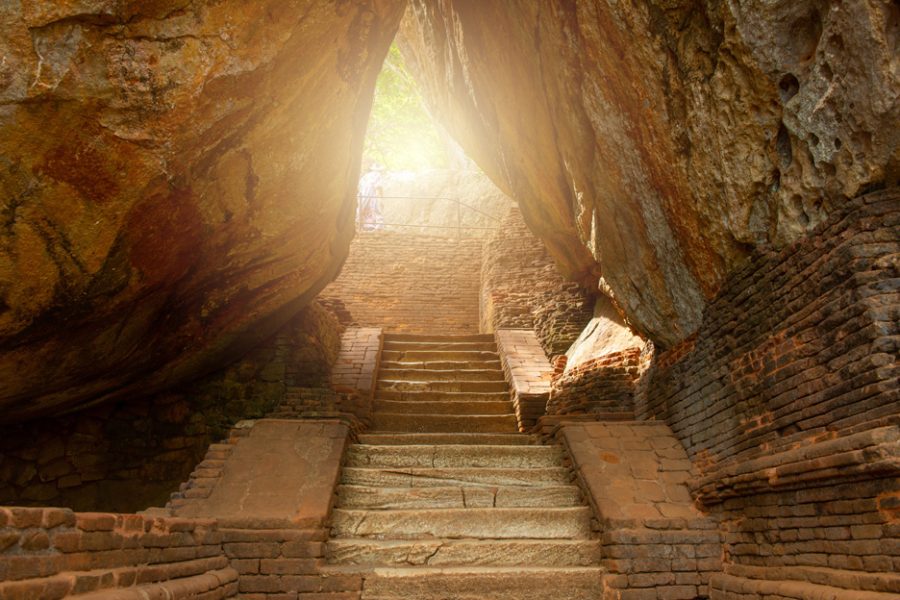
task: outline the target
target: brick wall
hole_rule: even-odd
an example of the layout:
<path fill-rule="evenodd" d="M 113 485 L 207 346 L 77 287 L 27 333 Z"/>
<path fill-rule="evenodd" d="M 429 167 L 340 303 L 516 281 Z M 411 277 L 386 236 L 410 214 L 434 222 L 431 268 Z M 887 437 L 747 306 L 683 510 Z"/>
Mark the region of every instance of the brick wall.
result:
<path fill-rule="evenodd" d="M 306 418 L 302 420 L 268 419 L 244 422 L 235 427 L 226 443 L 212 445 L 204 459 L 164 509 L 153 509 L 163 514 L 191 519 L 213 517 L 218 524 L 223 554 L 239 575 L 238 587 L 243 600 L 316 600 L 324 597 L 333 600 L 358 598 L 362 583 L 361 576 L 351 574 L 325 573 L 324 542 L 327 538 L 329 517 L 343 457 L 350 436 L 348 427 L 336 419 L 316 420 Z M 254 468 L 265 463 L 266 469 Z"/>
<path fill-rule="evenodd" d="M 339 391 L 353 391 L 372 399 L 374 393 L 383 342 L 383 331 L 379 328 L 348 328 L 342 336 L 340 353 L 332 371 L 332 386 Z"/>
<path fill-rule="evenodd" d="M 644 379 L 637 409 L 640 416 L 666 419 L 686 445 L 690 456 L 705 468 L 730 459 L 768 453 L 898 421 L 898 377 L 900 369 L 896 359 L 900 345 L 900 289 L 898 258 L 900 251 L 900 199 L 895 191 L 875 194 L 850 203 L 845 211 L 818 227 L 810 237 L 779 252 L 762 252 L 729 279 L 721 294 L 710 304 L 702 327 L 690 343 L 657 356 Z"/>
<path fill-rule="evenodd" d="M 900 594 L 900 476 L 898 353 L 900 346 L 900 238 L 900 197 L 895 189 L 856 199 L 815 230 L 810 237 L 784 249 L 760 253 L 731 278 L 707 310 L 703 326 L 691 341 L 656 355 L 638 385 L 635 408 L 640 416 L 668 421 L 700 473 L 692 487 L 697 498 L 724 524 L 726 572 L 712 581 L 714 598 L 859 598 L 863 591 L 887 598 Z"/>
<path fill-rule="evenodd" d="M 500 329 L 495 332 L 498 351 L 505 377 L 510 386 L 510 392 L 517 417 L 519 429 L 527 432 L 535 425 L 537 420 L 545 414 L 550 391 L 550 380 L 553 374 L 553 370 L 533 330 Z"/>
<path fill-rule="evenodd" d="M 78 594 L 86 600 L 100 597 L 99 592 L 118 589 L 122 600 L 148 598 L 207 598 L 211 600 L 234 597 L 238 589 L 237 574 L 223 553 L 221 538 L 215 521 L 160 518 L 132 515 L 93 513 L 74 513 L 69 509 L 0 507 L 0 598 L 30 598 L 52 600 Z"/>
<path fill-rule="evenodd" d="M 479 266 L 481 262 L 481 239 L 456 239 L 383 231 L 358 233 L 351 245 L 349 256 L 339 277 L 320 294 L 324 302 L 333 306 L 342 305 L 342 310 L 352 316 L 350 322 L 363 327 L 380 327 L 389 332 L 464 334 L 478 333 Z"/>
<path fill-rule="evenodd" d="M 641 356 L 645 346 L 644 341 L 632 332 L 624 322 L 609 299 L 600 296 L 595 303 L 593 317 L 579 337 L 566 354 L 556 359 L 557 372 L 553 378 L 547 409 L 547 415 L 593 415 L 597 418 L 634 418 L 634 388 L 641 369 Z"/>
<path fill-rule="evenodd" d="M 583 361 L 573 368 L 565 370 L 553 379 L 547 407 L 547 415 L 583 414 L 604 415 L 611 413 L 628 413 L 633 416 L 634 400 L 634 388 L 639 372 L 640 349 L 632 348 Z"/>
<path fill-rule="evenodd" d="M 275 337 L 225 369 L 183 389 L 151 397 L 104 405 L 69 415 L 4 426 L 4 434 L 0 439 L 0 504 L 24 506 L 64 506 L 75 509 L 131 512 L 162 503 L 201 459 L 210 443 L 226 436 L 232 424 L 242 419 L 263 417 L 279 405 L 294 386 L 327 386 L 340 346 L 340 328 L 334 317 L 314 304 L 295 318 Z"/>
<path fill-rule="evenodd" d="M 551 356 L 564 353 L 577 338 L 592 317 L 593 301 L 577 284 L 564 280 L 543 245 L 528 229 L 517 207 L 512 207 L 501 221 L 500 229 L 485 241 L 481 278 L 481 302 L 480 318 L 482 331 L 491 332 L 500 329 L 534 329 L 547 355 Z"/>
<path fill-rule="evenodd" d="M 690 462 L 678 440 L 666 425 L 652 422 L 580 423 L 564 421 L 556 430 L 557 437 L 566 447 L 574 468 L 597 517 L 596 528 L 603 544 L 601 564 L 606 568 L 604 600 L 691 600 L 708 597 L 710 577 L 722 569 L 722 546 L 716 522 L 694 507 L 687 483 L 690 479 Z"/>

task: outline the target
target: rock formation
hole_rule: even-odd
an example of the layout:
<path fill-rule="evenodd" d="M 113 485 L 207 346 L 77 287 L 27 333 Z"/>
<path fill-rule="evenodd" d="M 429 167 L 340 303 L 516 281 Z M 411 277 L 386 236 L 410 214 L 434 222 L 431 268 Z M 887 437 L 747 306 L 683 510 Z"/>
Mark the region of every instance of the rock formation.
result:
<path fill-rule="evenodd" d="M 324 3 L 268 1 L 136 2 L 71 0 L 62 2 L 11 2 L 0 7 L 0 228 L 0 404 L 4 419 L 21 419 L 156 389 L 201 374 L 283 323 L 334 277 L 352 237 L 358 161 L 375 79 L 403 11 L 402 0 L 383 0 Z"/>
<path fill-rule="evenodd" d="M 802 236 L 850 197 L 897 182 L 900 75 L 898 61 L 900 10 L 894 1 L 719 2 L 711 0 L 672 0 L 572 2 L 413 0 L 400 36 L 406 61 L 418 75 L 432 109 L 493 180 L 520 203 L 526 220 L 569 274 L 600 288 L 613 298 L 632 326 L 664 348 L 684 339 L 698 328 L 704 307 L 726 278 L 756 247 L 785 244 Z"/>

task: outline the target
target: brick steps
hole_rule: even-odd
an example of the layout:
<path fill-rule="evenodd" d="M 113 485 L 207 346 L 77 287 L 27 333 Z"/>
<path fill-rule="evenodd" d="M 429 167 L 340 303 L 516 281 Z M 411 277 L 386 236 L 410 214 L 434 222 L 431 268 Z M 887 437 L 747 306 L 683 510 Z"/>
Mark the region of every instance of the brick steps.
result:
<path fill-rule="evenodd" d="M 379 487 L 348 485 L 338 486 L 337 492 L 340 505 L 347 508 L 366 508 L 372 510 L 391 510 L 396 509 L 497 507 L 508 508 L 563 507 L 579 506 L 583 504 L 580 490 L 576 485 L 546 485 L 540 486 L 501 486 L 479 487 L 462 485 L 441 487 Z"/>
<path fill-rule="evenodd" d="M 573 600 L 601 597 L 603 570 L 598 567 L 600 541 L 591 539 L 591 511 L 585 504 L 570 469 L 564 467 L 561 447 L 537 445 L 535 437 L 517 433 L 518 424 L 491 336 L 437 337 L 386 335 L 384 342 L 385 351 L 376 389 L 373 418 L 374 432 L 362 435 L 346 456 L 326 555 L 335 573 L 357 573 L 363 580 L 361 598 L 375 600 L 567 598 Z"/>

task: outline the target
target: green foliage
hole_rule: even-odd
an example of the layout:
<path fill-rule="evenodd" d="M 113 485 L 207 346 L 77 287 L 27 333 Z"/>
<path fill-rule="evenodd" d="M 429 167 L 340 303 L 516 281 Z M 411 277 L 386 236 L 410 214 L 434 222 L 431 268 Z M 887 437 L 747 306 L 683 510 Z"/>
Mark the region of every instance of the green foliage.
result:
<path fill-rule="evenodd" d="M 414 80 L 406 68 L 397 45 L 392 45 L 389 51 L 376 84 L 375 94 L 364 147 L 363 167 L 372 162 L 378 162 L 389 170 L 421 170 L 433 168 L 446 168 L 449 163 L 442 137 L 426 108 Z"/>

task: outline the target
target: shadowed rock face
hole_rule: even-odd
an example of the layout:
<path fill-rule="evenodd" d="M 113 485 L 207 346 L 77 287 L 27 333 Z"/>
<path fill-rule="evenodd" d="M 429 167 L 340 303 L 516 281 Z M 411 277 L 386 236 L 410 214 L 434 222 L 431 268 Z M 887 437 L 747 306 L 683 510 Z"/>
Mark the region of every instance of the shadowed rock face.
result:
<path fill-rule="evenodd" d="M 400 35 L 404 54 L 422 83 L 434 111 L 494 181 L 518 201 L 527 220 L 568 274 L 599 287 L 613 298 L 631 325 L 664 347 L 684 339 L 697 329 L 704 308 L 725 277 L 756 246 L 783 244 L 802 236 L 844 200 L 874 187 L 897 184 L 900 105 L 898 54 L 900 15 L 896 2 L 805 0 L 727 2 L 711 0 L 594 0 L 589 2 L 513 0 L 413 0 Z"/>
<path fill-rule="evenodd" d="M 0 413 L 9 420 L 50 413 L 109 398 L 147 392 L 202 373 L 280 325 L 334 277 L 352 237 L 358 160 L 374 82 L 403 10 L 402 0 L 317 2 L 259 1 L 151 1 L 77 0 L 46 2 L 13 0 L 0 7 L 0 295 Z"/>

